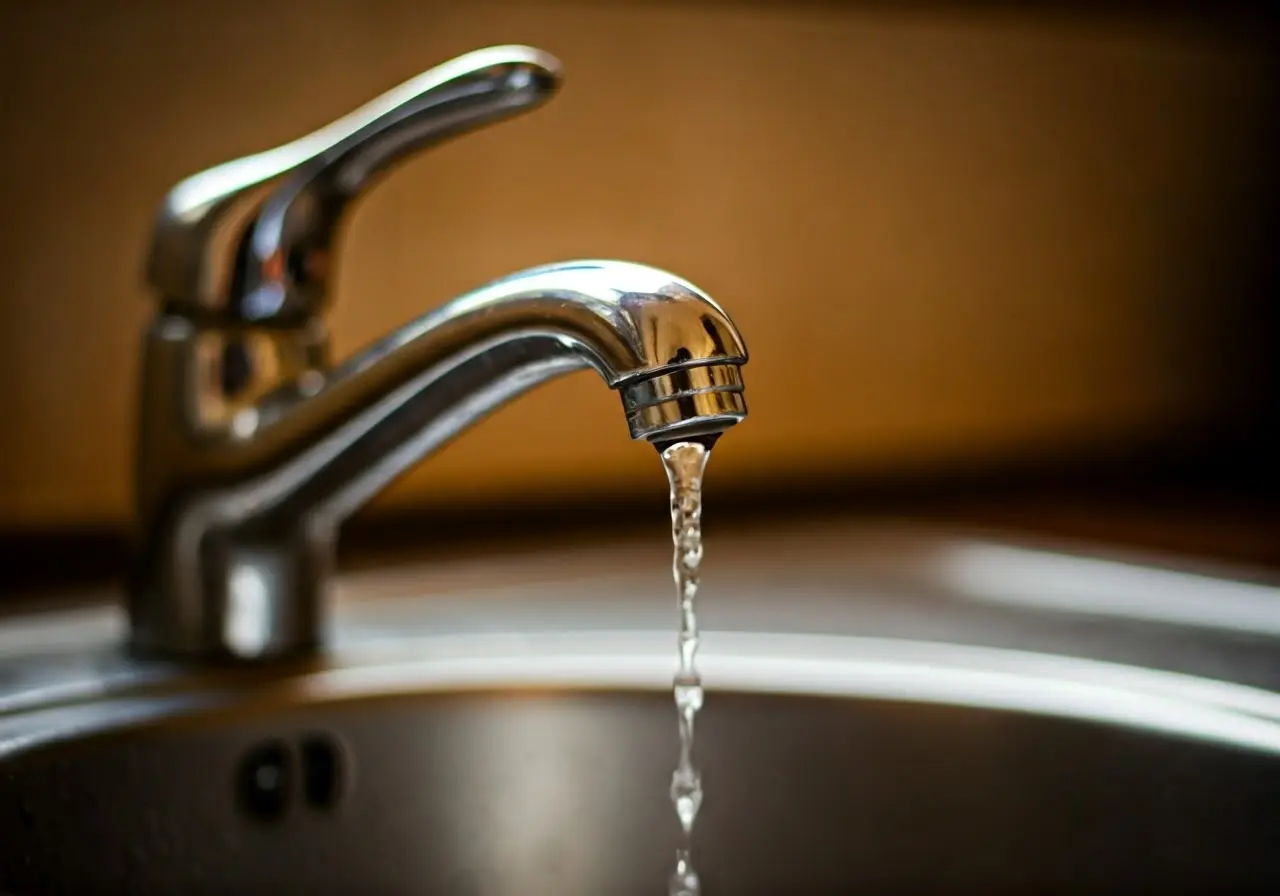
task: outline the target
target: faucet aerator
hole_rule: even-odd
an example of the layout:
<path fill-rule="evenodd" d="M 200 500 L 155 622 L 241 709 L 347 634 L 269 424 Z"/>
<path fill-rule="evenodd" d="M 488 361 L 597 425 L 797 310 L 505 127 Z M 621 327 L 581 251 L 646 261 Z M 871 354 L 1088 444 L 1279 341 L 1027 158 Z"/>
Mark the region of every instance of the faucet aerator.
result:
<path fill-rule="evenodd" d="M 712 363 L 685 367 L 635 380 L 619 387 L 632 438 L 646 440 L 661 449 L 672 442 L 716 437 L 746 417 L 747 411 L 740 365 L 736 363 Z"/>

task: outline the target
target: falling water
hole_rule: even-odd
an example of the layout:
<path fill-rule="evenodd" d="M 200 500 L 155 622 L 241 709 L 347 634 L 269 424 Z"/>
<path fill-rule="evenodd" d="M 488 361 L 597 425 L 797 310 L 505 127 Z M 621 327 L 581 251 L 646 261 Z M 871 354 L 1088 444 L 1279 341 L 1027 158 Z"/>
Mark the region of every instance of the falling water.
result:
<path fill-rule="evenodd" d="M 695 717 L 703 704 L 702 680 L 695 664 L 699 641 L 695 601 L 699 583 L 699 569 L 702 557 L 701 514 L 702 481 L 709 451 L 704 445 L 693 442 L 680 442 L 667 447 L 661 454 L 670 484 L 674 560 L 673 567 L 679 614 L 678 652 L 679 664 L 673 683 L 673 692 L 678 715 L 680 749 L 678 763 L 672 778 L 670 793 L 681 828 L 681 838 L 676 853 L 676 865 L 669 884 L 669 896 L 700 896 L 701 885 L 691 859 L 692 831 L 703 797 L 701 778 L 692 761 Z"/>

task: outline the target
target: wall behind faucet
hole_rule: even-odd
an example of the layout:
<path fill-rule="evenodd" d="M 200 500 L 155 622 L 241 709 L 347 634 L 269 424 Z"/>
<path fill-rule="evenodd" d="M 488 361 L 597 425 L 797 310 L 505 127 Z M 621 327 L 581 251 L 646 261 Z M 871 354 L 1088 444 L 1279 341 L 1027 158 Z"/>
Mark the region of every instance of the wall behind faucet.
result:
<path fill-rule="evenodd" d="M 400 168 L 359 206 L 344 243 L 332 329 L 341 354 L 444 299 L 513 269 L 561 258 L 619 256 L 671 268 L 709 290 L 739 321 L 754 355 L 746 373 L 752 418 L 723 442 L 714 475 L 725 489 L 795 472 L 877 474 L 1125 444 L 1255 414 L 1268 399 L 1257 313 L 1269 288 L 1261 221 L 1274 209 L 1276 62 L 1259 44 L 1157 17 L 1021 14 L 999 7 L 733 3 L 439 3 L 403 0 L 287 0 L 178 4 L 149 0 L 0 4 L 0 100 L 6 137 L 0 152 L 0 421 L 0 529 L 126 521 L 137 337 L 151 309 L 139 278 L 153 210 L 168 186 L 194 170 L 298 136 L 440 60 L 487 43 L 532 42 L 562 57 L 568 83 L 546 109 L 440 148 Z M 629 443 L 616 396 L 582 373 L 508 407 L 398 484 L 383 504 L 427 504 L 658 487 L 661 478 L 649 448 Z"/>

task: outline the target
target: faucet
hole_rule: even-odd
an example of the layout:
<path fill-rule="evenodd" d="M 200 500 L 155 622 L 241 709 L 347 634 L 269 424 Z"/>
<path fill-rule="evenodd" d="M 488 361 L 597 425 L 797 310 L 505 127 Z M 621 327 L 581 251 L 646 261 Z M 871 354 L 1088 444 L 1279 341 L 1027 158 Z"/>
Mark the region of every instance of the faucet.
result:
<path fill-rule="evenodd" d="M 527 46 L 479 49 L 420 74 L 337 121 L 290 143 L 188 176 L 168 192 L 155 223 L 146 277 L 159 305 L 142 339 L 135 469 L 136 546 L 128 597 L 131 646 L 136 653 L 195 661 L 264 661 L 308 654 L 322 643 L 323 605 L 339 522 L 406 470 L 503 403 L 560 374 L 591 367 L 619 394 L 631 437 L 662 447 L 682 438 L 710 441 L 747 415 L 740 372 L 748 353 L 735 325 L 714 301 L 688 281 L 653 267 L 620 261 L 586 260 L 539 266 L 499 279 L 423 315 L 338 365 L 331 364 L 322 316 L 334 270 L 334 243 L 347 209 L 378 177 L 414 151 L 540 105 L 558 90 L 561 69 L 555 57 Z"/>

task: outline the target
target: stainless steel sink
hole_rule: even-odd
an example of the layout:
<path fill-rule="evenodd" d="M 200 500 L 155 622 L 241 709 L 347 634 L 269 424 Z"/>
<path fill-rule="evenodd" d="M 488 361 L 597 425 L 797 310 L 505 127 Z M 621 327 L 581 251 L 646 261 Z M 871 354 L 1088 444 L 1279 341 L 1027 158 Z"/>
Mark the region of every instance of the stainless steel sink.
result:
<path fill-rule="evenodd" d="M 711 539 L 704 575 L 704 674 L 710 689 L 695 748 L 708 791 L 694 841 L 708 894 L 881 892 L 1270 890 L 1280 887 L 1280 590 L 1244 580 L 917 531 L 823 527 Z M 676 751 L 676 723 L 667 685 L 675 661 L 665 539 L 648 544 L 368 574 L 343 580 L 329 654 L 321 661 L 260 669 L 194 672 L 122 656 L 123 621 L 106 605 L 11 618 L 0 625 L 0 885 L 7 893 L 663 893 L 677 827 L 666 793 Z"/>

